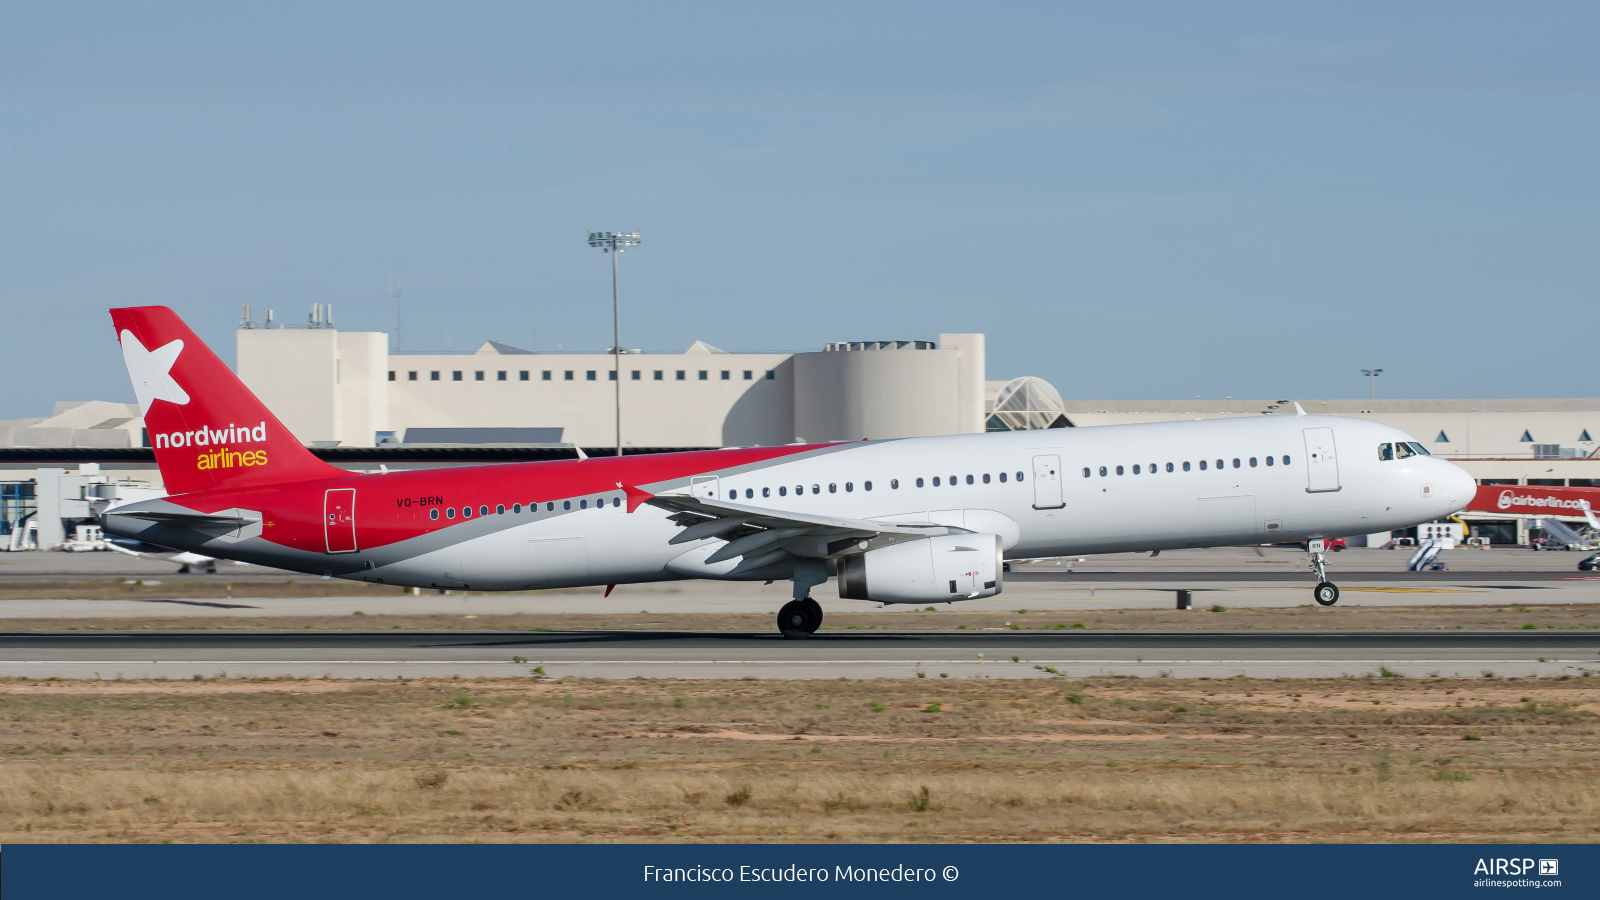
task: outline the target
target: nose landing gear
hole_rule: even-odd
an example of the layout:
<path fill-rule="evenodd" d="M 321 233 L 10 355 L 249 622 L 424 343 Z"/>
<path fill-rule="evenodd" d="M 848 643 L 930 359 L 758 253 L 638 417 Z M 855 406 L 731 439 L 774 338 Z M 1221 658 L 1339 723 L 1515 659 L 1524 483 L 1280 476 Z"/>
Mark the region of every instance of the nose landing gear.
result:
<path fill-rule="evenodd" d="M 1338 587 L 1327 579 L 1326 572 L 1325 543 L 1321 540 L 1308 541 L 1311 568 L 1318 582 L 1314 590 L 1314 598 L 1319 605 L 1326 607 L 1337 603 L 1340 593 Z"/>

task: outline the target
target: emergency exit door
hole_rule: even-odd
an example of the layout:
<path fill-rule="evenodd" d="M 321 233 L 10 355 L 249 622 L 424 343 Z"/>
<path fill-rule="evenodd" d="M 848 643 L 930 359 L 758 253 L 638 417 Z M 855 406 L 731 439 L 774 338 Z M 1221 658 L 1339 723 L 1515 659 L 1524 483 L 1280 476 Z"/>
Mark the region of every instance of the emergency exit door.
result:
<path fill-rule="evenodd" d="M 329 489 L 325 494 L 324 524 L 327 553 L 348 553 L 357 551 L 354 516 L 355 489 Z"/>
<path fill-rule="evenodd" d="M 1059 455 L 1046 455 L 1033 457 L 1033 477 L 1035 498 L 1033 508 L 1038 509 L 1058 509 L 1064 506 L 1063 491 Z"/>
<path fill-rule="evenodd" d="M 1305 443 L 1308 478 L 1307 492 L 1332 492 L 1341 490 L 1333 428 L 1309 428 L 1303 430 Z"/>

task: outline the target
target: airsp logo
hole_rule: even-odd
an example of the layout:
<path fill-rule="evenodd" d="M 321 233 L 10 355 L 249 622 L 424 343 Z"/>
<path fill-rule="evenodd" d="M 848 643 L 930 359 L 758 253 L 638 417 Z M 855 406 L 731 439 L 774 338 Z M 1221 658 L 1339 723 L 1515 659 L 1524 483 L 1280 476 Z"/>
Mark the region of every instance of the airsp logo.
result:
<path fill-rule="evenodd" d="M 125 329 L 120 336 L 124 358 L 142 413 L 147 415 L 155 399 L 166 400 L 177 405 L 187 405 L 191 398 L 172 377 L 170 371 L 184 347 L 183 340 L 175 340 L 150 352 L 131 332 Z"/>
<path fill-rule="evenodd" d="M 1559 863 L 1557 859 L 1542 859 L 1538 861 L 1539 876 L 1555 876 L 1559 875 Z"/>

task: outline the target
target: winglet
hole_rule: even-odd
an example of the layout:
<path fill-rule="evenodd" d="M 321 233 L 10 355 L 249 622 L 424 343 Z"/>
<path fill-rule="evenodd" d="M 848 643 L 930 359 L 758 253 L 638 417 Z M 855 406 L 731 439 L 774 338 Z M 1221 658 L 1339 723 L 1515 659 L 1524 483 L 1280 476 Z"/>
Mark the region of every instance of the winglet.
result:
<path fill-rule="evenodd" d="M 590 459 L 581 446 L 574 445 L 573 449 L 575 450 L 579 460 L 585 460 Z"/>
<path fill-rule="evenodd" d="M 1307 414 L 1298 402 L 1294 402 L 1294 407 L 1296 411 L 1296 416 L 1303 416 L 1307 415 Z"/>
<path fill-rule="evenodd" d="M 633 513 L 639 505 L 656 496 L 632 486 L 627 486 L 617 481 L 617 487 L 623 490 L 626 496 L 627 504 L 627 513 Z"/>

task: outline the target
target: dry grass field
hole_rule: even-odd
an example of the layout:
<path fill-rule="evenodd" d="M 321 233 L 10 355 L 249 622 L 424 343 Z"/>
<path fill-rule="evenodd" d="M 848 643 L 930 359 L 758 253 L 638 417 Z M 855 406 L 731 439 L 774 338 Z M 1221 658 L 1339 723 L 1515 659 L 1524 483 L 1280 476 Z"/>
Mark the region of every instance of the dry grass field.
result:
<path fill-rule="evenodd" d="M 409 681 L 0 682 L 0 842 L 81 841 L 1434 841 L 1594 841 L 1600 832 L 1600 685 L 1589 679 L 1106 680 L 1076 682 L 888 681 Z"/>

